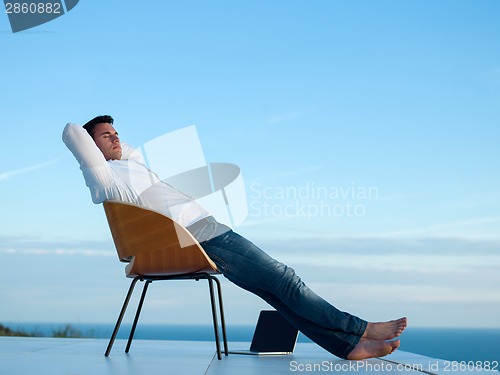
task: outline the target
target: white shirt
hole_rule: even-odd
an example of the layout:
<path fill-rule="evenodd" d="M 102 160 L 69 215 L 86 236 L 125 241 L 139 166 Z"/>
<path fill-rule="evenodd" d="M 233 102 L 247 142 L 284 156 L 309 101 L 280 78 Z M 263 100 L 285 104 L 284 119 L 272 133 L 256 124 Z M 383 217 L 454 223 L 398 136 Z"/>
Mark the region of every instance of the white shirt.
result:
<path fill-rule="evenodd" d="M 108 200 L 118 200 L 141 205 L 162 213 L 185 227 L 189 226 L 197 221 L 211 214 L 192 198 L 175 189 L 161 180 L 157 175 L 146 167 L 141 153 L 125 143 L 121 143 L 122 149 L 122 156 L 120 160 L 106 160 L 104 156 L 91 137 L 83 127 L 73 124 L 67 124 L 63 132 L 62 139 L 79 163 L 87 186 L 90 190 L 93 202 L 98 204 Z"/>

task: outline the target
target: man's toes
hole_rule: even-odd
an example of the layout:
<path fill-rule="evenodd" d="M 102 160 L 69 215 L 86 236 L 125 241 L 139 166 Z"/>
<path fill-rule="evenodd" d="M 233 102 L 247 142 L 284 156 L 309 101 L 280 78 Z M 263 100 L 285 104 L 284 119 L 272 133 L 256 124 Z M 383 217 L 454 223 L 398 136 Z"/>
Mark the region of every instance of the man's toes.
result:
<path fill-rule="evenodd" d="M 389 353 L 392 353 L 399 348 L 400 344 L 400 340 L 395 340 L 390 343 L 391 345 L 391 352 Z"/>

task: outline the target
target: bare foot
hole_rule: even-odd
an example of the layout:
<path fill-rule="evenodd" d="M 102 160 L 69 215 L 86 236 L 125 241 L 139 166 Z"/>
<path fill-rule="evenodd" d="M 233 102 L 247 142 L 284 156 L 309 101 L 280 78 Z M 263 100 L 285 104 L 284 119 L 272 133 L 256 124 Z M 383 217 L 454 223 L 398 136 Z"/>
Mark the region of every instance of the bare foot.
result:
<path fill-rule="evenodd" d="M 404 317 L 399 319 L 385 322 L 368 323 L 367 327 L 362 337 L 366 339 L 373 340 L 389 340 L 394 338 L 399 337 L 406 327 L 407 325 L 407 319 L 408 318 Z"/>
<path fill-rule="evenodd" d="M 385 356 L 394 352 L 400 345 L 400 340 L 388 341 L 376 340 L 372 340 L 361 338 L 355 348 L 351 351 L 347 357 L 348 360 L 360 360 L 369 358 L 380 357 Z"/>

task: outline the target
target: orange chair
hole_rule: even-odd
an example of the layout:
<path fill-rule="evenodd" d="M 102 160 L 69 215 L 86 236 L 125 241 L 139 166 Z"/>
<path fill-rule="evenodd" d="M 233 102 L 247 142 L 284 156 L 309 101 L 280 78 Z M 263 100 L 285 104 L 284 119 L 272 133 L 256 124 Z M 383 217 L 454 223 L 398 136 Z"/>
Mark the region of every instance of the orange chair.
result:
<path fill-rule="evenodd" d="M 217 353 L 218 359 L 222 359 L 215 296 L 213 284 L 215 280 L 217 287 L 220 318 L 225 355 L 228 355 L 228 351 L 220 281 L 213 274 L 220 274 L 216 266 L 196 240 L 186 229 L 168 217 L 155 211 L 133 204 L 116 201 L 106 201 L 103 205 L 114 242 L 120 261 L 128 263 L 125 270 L 127 277 L 133 278 L 105 354 L 106 358 L 109 355 L 130 299 L 137 281 L 145 281 L 143 291 L 138 306 L 125 351 L 128 354 L 148 287 L 153 281 L 168 280 L 197 280 L 204 279 L 208 280 Z"/>

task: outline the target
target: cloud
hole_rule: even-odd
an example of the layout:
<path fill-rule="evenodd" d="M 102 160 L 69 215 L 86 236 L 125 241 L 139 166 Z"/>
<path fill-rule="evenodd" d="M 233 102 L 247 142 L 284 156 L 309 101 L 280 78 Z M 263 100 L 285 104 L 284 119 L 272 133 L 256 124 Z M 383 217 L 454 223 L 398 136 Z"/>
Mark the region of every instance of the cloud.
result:
<path fill-rule="evenodd" d="M 11 255 L 27 255 L 50 256 L 73 256 L 77 255 L 90 256 L 117 256 L 114 250 L 114 246 L 107 241 L 77 240 L 49 240 L 42 238 L 31 238 L 12 236 L 0 236 L 0 254 Z"/>
<path fill-rule="evenodd" d="M 0 173 L 0 181 L 7 180 L 8 180 L 18 175 L 19 175 L 31 172 L 37 170 L 45 168 L 61 160 L 60 158 L 56 159 L 55 159 L 41 163 L 18 169 L 10 171 Z"/>
<path fill-rule="evenodd" d="M 104 250 L 78 249 L 63 249 L 59 248 L 53 249 L 43 249 L 39 248 L 23 249 L 8 248 L 6 249 L 0 249 L 0 254 L 8 254 L 31 255 L 45 255 L 68 256 L 82 255 L 85 256 L 116 256 L 116 253 L 113 251 Z"/>
<path fill-rule="evenodd" d="M 395 239 L 407 239 L 411 241 L 413 239 L 431 238 L 438 239 L 449 239 L 459 237 L 464 241 L 476 241 L 483 242 L 487 240 L 499 243 L 500 240 L 497 229 L 500 223 L 500 216 L 491 216 L 487 217 L 479 217 L 456 221 L 441 222 L 436 224 L 414 228 L 395 230 L 375 233 L 370 233 L 364 236 L 368 238 Z"/>
<path fill-rule="evenodd" d="M 498 305 L 500 302 L 500 294 L 495 289 L 480 289 L 475 286 L 469 287 L 456 287 L 452 285 L 411 285 L 403 282 L 398 285 L 397 284 L 351 283 L 335 283 L 315 284 L 314 287 L 323 294 L 327 295 L 329 290 L 334 292 L 338 299 L 343 300 L 351 299 L 354 294 L 358 300 L 389 303 L 396 301 L 401 304 L 406 304 L 411 302 L 420 303 L 460 303 L 467 304 L 486 303 Z"/>
<path fill-rule="evenodd" d="M 378 256 L 385 255 L 419 255 L 445 256 L 472 255 L 476 256 L 485 255 L 500 255 L 500 240 L 467 239 L 456 237 L 438 237 L 426 236 L 409 238 L 373 237 L 320 238 L 296 238 L 288 240 L 261 240 L 263 249 L 271 249 L 275 252 L 290 254 L 327 254 L 374 255 Z"/>

